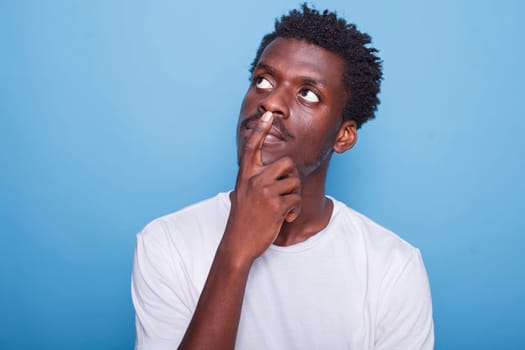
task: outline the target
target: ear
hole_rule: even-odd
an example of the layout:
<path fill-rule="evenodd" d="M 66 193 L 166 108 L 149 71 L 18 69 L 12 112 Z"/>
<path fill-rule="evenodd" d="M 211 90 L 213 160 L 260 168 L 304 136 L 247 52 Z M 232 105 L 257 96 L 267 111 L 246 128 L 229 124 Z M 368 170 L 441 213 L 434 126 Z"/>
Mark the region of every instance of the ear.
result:
<path fill-rule="evenodd" d="M 342 122 L 342 123 L 337 134 L 335 142 L 333 148 L 336 153 L 343 153 L 352 148 L 356 144 L 357 140 L 357 125 L 355 121 L 351 120 L 346 120 Z"/>

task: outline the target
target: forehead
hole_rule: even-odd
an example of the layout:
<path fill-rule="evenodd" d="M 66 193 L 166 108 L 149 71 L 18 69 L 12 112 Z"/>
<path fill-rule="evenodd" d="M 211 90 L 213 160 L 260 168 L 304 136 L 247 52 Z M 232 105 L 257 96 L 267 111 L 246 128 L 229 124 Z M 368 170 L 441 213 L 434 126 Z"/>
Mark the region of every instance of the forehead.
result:
<path fill-rule="evenodd" d="M 255 69 L 260 66 L 268 66 L 280 72 L 290 75 L 299 75 L 317 81 L 321 82 L 325 85 L 331 85 L 336 88 L 342 88 L 343 76 L 345 66 L 345 62 L 341 57 L 334 53 L 314 44 L 309 43 L 303 40 L 279 37 L 272 41 L 264 50 L 259 60 Z"/>

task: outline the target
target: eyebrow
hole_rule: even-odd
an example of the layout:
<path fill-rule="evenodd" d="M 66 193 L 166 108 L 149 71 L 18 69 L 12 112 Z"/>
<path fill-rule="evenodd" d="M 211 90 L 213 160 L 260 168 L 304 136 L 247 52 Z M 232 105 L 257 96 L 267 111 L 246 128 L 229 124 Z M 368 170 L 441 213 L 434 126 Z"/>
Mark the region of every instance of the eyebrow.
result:
<path fill-rule="evenodd" d="M 303 84 L 306 84 L 316 86 L 320 86 L 322 87 L 326 85 L 323 80 L 317 80 L 310 77 L 301 77 Z"/>
<path fill-rule="evenodd" d="M 300 78 L 303 84 L 305 84 L 324 87 L 326 84 L 324 80 L 320 79 L 315 79 L 311 77 L 307 76 L 302 76 L 298 78 Z M 258 69 L 263 69 L 265 70 L 272 75 L 276 75 L 276 70 L 271 66 L 262 62 L 261 62 L 255 67 L 254 71 Z"/>
<path fill-rule="evenodd" d="M 263 69 L 267 71 L 271 74 L 274 75 L 275 73 L 275 69 L 271 66 L 261 62 L 255 67 L 255 70 L 259 69 Z"/>

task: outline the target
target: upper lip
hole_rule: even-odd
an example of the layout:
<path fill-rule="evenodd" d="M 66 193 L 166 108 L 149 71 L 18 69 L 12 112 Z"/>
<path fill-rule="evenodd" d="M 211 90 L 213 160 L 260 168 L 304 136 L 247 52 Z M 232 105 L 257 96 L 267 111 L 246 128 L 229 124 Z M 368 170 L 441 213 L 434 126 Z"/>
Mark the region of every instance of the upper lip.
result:
<path fill-rule="evenodd" d="M 274 122 L 269 131 L 268 130 L 268 135 L 271 135 L 276 138 L 280 140 L 284 141 L 292 137 L 291 136 L 287 131 L 282 131 L 278 124 Z M 254 129 L 257 123 L 257 121 L 253 121 L 255 122 L 249 123 L 246 125 L 246 129 Z"/>
<path fill-rule="evenodd" d="M 273 136 L 281 140 L 284 140 L 285 138 L 283 134 L 279 128 L 274 124 L 270 129 L 268 132 L 268 134 Z"/>

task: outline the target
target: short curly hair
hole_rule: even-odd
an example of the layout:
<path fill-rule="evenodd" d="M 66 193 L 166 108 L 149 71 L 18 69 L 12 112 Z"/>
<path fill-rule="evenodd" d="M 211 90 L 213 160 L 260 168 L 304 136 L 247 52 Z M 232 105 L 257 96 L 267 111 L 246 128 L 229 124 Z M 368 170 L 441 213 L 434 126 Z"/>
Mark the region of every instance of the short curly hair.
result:
<path fill-rule="evenodd" d="M 250 68 L 252 74 L 257 65 L 264 50 L 277 37 L 303 40 L 328 50 L 342 57 L 346 63 L 346 68 L 342 78 L 345 87 L 350 96 L 343 113 L 343 120 L 355 120 L 358 129 L 367 121 L 374 118 L 377 106 L 380 102 L 378 97 L 382 75 L 382 62 L 377 55 L 378 50 L 369 46 L 371 38 L 368 34 L 358 31 L 355 25 L 337 17 L 337 13 L 326 10 L 320 12 L 303 3 L 300 10 L 296 9 L 292 10 L 275 22 L 275 30 L 264 36 Z"/>

